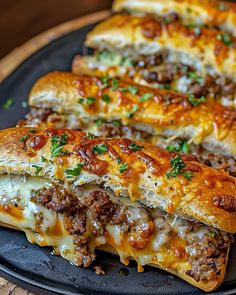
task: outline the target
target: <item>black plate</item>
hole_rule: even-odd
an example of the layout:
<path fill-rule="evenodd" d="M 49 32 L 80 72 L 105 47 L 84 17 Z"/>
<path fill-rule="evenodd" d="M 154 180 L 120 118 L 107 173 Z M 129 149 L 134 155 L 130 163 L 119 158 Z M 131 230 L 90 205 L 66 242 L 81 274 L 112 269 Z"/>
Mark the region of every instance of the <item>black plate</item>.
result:
<path fill-rule="evenodd" d="M 48 248 L 41 248 L 35 245 L 28 243 L 23 233 L 2 228 L 0 230 L 0 271 L 2 276 L 22 286 L 40 294 L 74 294 L 146 294 L 150 295 L 155 294 L 203 294 L 199 290 L 193 287 L 181 280 L 163 271 L 154 268 L 146 267 L 144 273 L 137 273 L 135 263 L 132 262 L 129 267 L 124 267 L 115 256 L 99 252 L 97 262 L 106 272 L 107 276 L 97 276 L 92 268 L 88 269 L 81 269 L 73 266 L 65 260 L 59 257 L 53 256 Z M 28 110 L 21 107 L 22 101 L 26 101 L 31 87 L 38 78 L 49 71 L 58 70 L 69 70 L 70 68 L 73 56 L 77 53 L 82 53 L 84 39 L 86 34 L 94 25 L 90 25 L 69 34 L 54 41 L 30 57 L 13 72 L 0 86 L 0 106 L 8 99 L 14 99 L 14 105 L 5 111 L 1 106 L 0 109 L 0 129 L 8 127 L 14 126 L 18 120 L 22 119 Z M 228 270 L 225 282 L 218 290 L 215 294 L 236 294 L 236 271 L 234 267 L 236 264 L 236 252 L 235 246 L 230 256 Z"/>

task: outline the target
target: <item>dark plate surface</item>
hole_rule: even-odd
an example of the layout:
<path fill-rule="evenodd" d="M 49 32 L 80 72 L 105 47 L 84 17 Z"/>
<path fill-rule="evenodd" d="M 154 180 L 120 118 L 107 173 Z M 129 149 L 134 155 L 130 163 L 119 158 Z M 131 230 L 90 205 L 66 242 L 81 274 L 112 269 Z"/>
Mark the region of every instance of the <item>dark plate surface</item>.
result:
<path fill-rule="evenodd" d="M 8 279 L 40 294 L 54 294 L 53 292 L 60 294 L 146 294 L 150 295 L 155 294 L 203 294 L 199 290 L 193 287 L 181 280 L 163 271 L 154 268 L 146 267 L 144 273 L 137 273 L 135 263 L 131 263 L 129 267 L 124 267 L 115 256 L 99 252 L 97 261 L 95 265 L 101 265 L 108 275 L 104 276 L 97 276 L 92 268 L 88 269 L 81 269 L 71 265 L 65 260 L 59 257 L 53 256 L 48 248 L 41 248 L 35 245 L 28 243 L 23 233 L 11 230 L 0 228 L 0 274 Z M 22 119 L 28 110 L 21 107 L 22 101 L 26 101 L 31 87 L 38 78 L 49 71 L 58 70 L 69 70 L 73 56 L 77 53 L 82 53 L 84 39 L 86 34 L 92 28 L 92 24 L 54 41 L 30 57 L 13 72 L 0 86 L 0 129 L 14 126 L 18 120 Z M 228 270 L 225 282 L 214 294 L 236 294 L 236 249 L 234 244 L 229 261 Z M 2 107 L 3 103 L 8 99 L 13 99 L 14 105 L 5 111 Z"/>

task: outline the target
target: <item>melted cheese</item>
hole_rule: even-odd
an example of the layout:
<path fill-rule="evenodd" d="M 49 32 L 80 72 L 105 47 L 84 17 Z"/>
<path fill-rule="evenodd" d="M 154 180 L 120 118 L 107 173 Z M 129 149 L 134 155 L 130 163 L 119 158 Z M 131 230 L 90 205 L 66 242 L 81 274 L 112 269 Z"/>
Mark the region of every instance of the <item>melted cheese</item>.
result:
<path fill-rule="evenodd" d="M 195 246 L 187 247 L 187 241 L 197 240 L 200 244 L 203 236 L 209 234 L 212 230 L 217 233 L 217 230 L 207 226 L 199 225 L 198 229 L 193 232 L 189 230 L 191 222 L 164 213 L 158 209 L 148 209 L 139 203 L 133 202 L 121 196 L 117 198 L 111 190 L 106 190 L 112 201 L 120 206 L 127 218 L 127 222 L 129 227 L 135 226 L 139 229 L 150 221 L 150 214 L 155 225 L 155 232 L 144 236 L 149 240 L 147 244 L 140 248 L 135 248 L 131 242 L 132 230 L 127 232 L 123 228 L 124 224 L 117 225 L 106 225 L 107 234 L 103 236 L 91 237 L 90 246 L 95 249 L 99 246 L 108 244 L 119 254 L 121 262 L 128 265 L 130 257 L 138 262 L 138 271 L 143 271 L 143 266 L 147 264 L 157 264 L 164 268 L 168 268 L 174 270 L 178 269 L 178 263 L 183 262 L 188 263 L 189 255 L 194 255 L 196 252 Z M 10 175 L 2 175 L 0 178 L 0 224 L 19 229 L 25 232 L 28 240 L 41 246 L 50 246 L 54 247 L 54 253 L 60 255 L 76 265 L 76 256 L 80 253 L 76 253 L 73 237 L 64 229 L 63 220 L 63 216 L 51 210 L 46 209 L 42 206 L 34 203 L 31 200 L 32 191 L 53 185 L 41 177 L 34 177 Z M 76 188 L 80 199 L 87 193 L 96 190 L 103 190 L 99 186 L 91 184 Z M 89 224 L 88 229 L 93 221 L 91 220 L 86 222 Z"/>

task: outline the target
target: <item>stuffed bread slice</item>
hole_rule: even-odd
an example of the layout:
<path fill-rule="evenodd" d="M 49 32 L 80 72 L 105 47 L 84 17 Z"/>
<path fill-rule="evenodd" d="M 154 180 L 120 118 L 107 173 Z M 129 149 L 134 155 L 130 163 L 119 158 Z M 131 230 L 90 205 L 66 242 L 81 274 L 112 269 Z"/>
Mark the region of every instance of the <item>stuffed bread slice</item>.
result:
<path fill-rule="evenodd" d="M 167 21 L 169 21 L 173 15 L 177 15 L 185 24 L 189 24 L 191 25 L 195 24 L 200 26 L 205 25 L 212 27 L 217 27 L 224 31 L 231 33 L 236 37 L 236 4 L 228 1 L 208 0 L 170 0 L 166 1 L 160 0 L 115 0 L 113 3 L 113 10 L 116 12 L 126 11 L 132 13 L 140 15 L 144 15 L 146 14 L 160 16 L 162 17 L 165 16 Z"/>
<path fill-rule="evenodd" d="M 167 177 L 165 173 L 171 170 L 170 161 L 175 155 L 147 144 L 121 139 L 94 138 L 81 132 L 62 129 L 14 128 L 0 131 L 0 220 L 3 226 L 10 226 L 24 231 L 31 242 L 44 246 L 53 246 L 56 253 L 69 260 L 76 265 L 88 267 L 95 258 L 94 250 L 101 245 L 103 249 L 112 249 L 118 253 L 123 263 L 128 264 L 130 256 L 138 262 L 139 270 L 142 271 L 142 265 L 150 264 L 174 273 L 195 286 L 207 291 L 213 290 L 222 282 L 225 272 L 231 236 L 224 232 L 195 221 L 182 220 L 162 212 L 156 208 L 160 206 L 168 211 L 204 221 L 231 232 L 236 232 L 235 212 L 223 205 L 222 201 L 235 200 L 235 180 L 226 174 L 207 167 L 186 156 L 181 156 L 181 161 L 186 164 L 185 170 L 174 177 Z M 184 176 L 192 171 L 191 180 Z"/>
<path fill-rule="evenodd" d="M 64 127 L 85 130 L 97 135 L 104 135 L 108 137 L 126 137 L 144 141 L 167 148 L 176 146 L 185 140 L 185 149 L 181 149 L 182 152 L 191 152 L 199 156 L 205 164 L 218 168 L 225 169 L 232 175 L 236 176 L 236 114 L 234 109 L 210 102 L 205 102 L 170 91 L 159 90 L 127 83 L 116 80 L 111 80 L 106 77 L 101 79 L 92 77 L 79 76 L 66 72 L 54 72 L 46 75 L 38 80 L 31 90 L 29 99 L 30 113 L 25 124 L 29 126 Z M 188 144 L 192 146 L 190 150 Z"/>
<path fill-rule="evenodd" d="M 96 50 L 93 56 L 75 57 L 72 67 L 73 72 L 101 76 L 107 74 L 112 77 L 121 77 L 125 80 L 135 81 L 135 83 L 147 85 L 159 88 L 176 90 L 183 93 L 190 93 L 198 97 L 204 96 L 208 98 L 219 100 L 222 104 L 236 106 L 236 59 L 235 38 L 229 36 L 226 38 L 224 33 L 213 29 L 203 28 L 199 30 L 185 26 L 177 21 L 167 24 L 150 17 L 138 17 L 126 15 L 116 15 L 96 26 L 87 36 L 86 45 Z"/>

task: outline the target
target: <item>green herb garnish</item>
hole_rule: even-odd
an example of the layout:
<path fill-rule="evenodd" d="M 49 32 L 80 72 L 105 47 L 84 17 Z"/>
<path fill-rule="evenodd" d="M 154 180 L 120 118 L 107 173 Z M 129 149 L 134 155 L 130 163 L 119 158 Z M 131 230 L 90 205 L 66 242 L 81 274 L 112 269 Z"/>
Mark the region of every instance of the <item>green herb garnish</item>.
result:
<path fill-rule="evenodd" d="M 65 152 L 62 152 L 62 150 L 65 144 L 67 143 L 68 139 L 67 134 L 64 134 L 60 136 L 54 135 L 56 136 L 52 136 L 51 141 L 51 150 L 50 148 L 51 153 L 51 157 L 56 157 L 60 155 L 65 155 Z"/>
<path fill-rule="evenodd" d="M 204 78 L 203 77 L 198 75 L 196 72 L 189 72 L 187 76 L 190 80 L 196 81 L 198 84 L 202 84 L 204 82 Z"/>
<path fill-rule="evenodd" d="M 47 159 L 43 156 L 41 156 L 42 163 L 43 162 L 47 161 L 45 160 Z"/>
<path fill-rule="evenodd" d="M 221 11 L 225 11 L 226 9 L 225 3 L 221 2 L 218 7 L 219 10 Z"/>
<path fill-rule="evenodd" d="M 123 174 L 129 167 L 130 166 L 126 163 L 122 163 L 119 167 L 120 174 L 121 172 Z"/>
<path fill-rule="evenodd" d="M 14 103 L 12 99 L 10 99 L 6 100 L 6 101 L 3 105 L 3 109 L 9 109 Z"/>
<path fill-rule="evenodd" d="M 27 108 L 28 106 L 28 105 L 27 101 L 22 101 L 21 104 L 22 108 Z"/>
<path fill-rule="evenodd" d="M 141 102 L 144 102 L 148 100 L 153 97 L 153 93 L 147 93 L 145 94 L 139 98 L 140 103 Z"/>
<path fill-rule="evenodd" d="M 126 115 L 128 118 L 132 118 L 137 111 L 139 107 L 137 106 L 139 105 L 133 105 L 133 107 L 131 111 L 126 114 Z"/>
<path fill-rule="evenodd" d="M 100 154 L 99 155 L 103 154 L 103 153 L 108 151 L 108 149 L 106 145 L 107 144 L 97 144 L 99 145 L 95 145 L 92 147 L 92 151 L 96 154 Z"/>
<path fill-rule="evenodd" d="M 117 81 L 116 79 L 112 81 L 112 91 L 118 90 L 117 89 L 119 84 L 118 79 Z"/>
<path fill-rule="evenodd" d="M 230 35 L 226 33 L 222 34 L 218 34 L 216 37 L 216 38 L 218 41 L 222 41 L 226 46 L 230 46 L 233 42 Z"/>
<path fill-rule="evenodd" d="M 175 158 L 172 158 L 170 162 L 172 169 L 171 171 L 166 173 L 166 175 L 168 178 L 172 177 L 176 178 L 179 175 L 183 175 L 186 179 L 190 181 L 193 175 L 194 174 L 190 171 L 186 171 L 182 169 L 187 165 L 183 162 L 183 161 L 180 156 L 176 156 Z"/>
<path fill-rule="evenodd" d="M 35 173 L 37 174 L 35 175 L 39 174 L 42 169 L 42 167 L 41 166 L 33 165 L 31 166 L 36 169 Z"/>
<path fill-rule="evenodd" d="M 104 76 L 100 78 L 102 82 L 103 83 L 101 88 L 103 89 L 108 87 L 109 86 L 108 81 L 109 83 L 110 77 L 108 76 Z"/>
<path fill-rule="evenodd" d="M 188 100 L 190 103 L 191 104 L 194 106 L 197 106 L 202 103 L 206 102 L 206 98 L 203 96 L 202 96 L 198 98 L 197 99 L 194 95 L 190 94 L 188 97 Z"/>
<path fill-rule="evenodd" d="M 78 103 L 82 105 L 84 103 L 84 99 L 83 98 L 79 98 L 77 102 Z"/>
<path fill-rule="evenodd" d="M 29 138 L 29 135 L 25 135 L 21 137 L 19 141 L 23 143 L 24 142 Z"/>
<path fill-rule="evenodd" d="M 134 95 L 138 93 L 139 90 L 138 87 L 134 86 L 129 86 L 128 89 L 129 92 Z"/>
<path fill-rule="evenodd" d="M 103 119 L 102 118 L 98 118 L 96 121 L 96 123 L 97 127 L 101 127 L 103 123 Z"/>
<path fill-rule="evenodd" d="M 172 145 L 168 145 L 166 149 L 171 152 L 180 152 L 186 154 L 188 154 L 190 151 L 190 147 L 188 143 L 186 143 L 188 142 L 184 140 L 180 142 L 178 146 Z"/>
<path fill-rule="evenodd" d="M 122 88 L 119 88 L 119 91 L 123 93 L 127 93 L 128 91 L 128 89 L 124 87 L 120 87 Z"/>
<path fill-rule="evenodd" d="M 110 98 L 108 94 L 103 94 L 102 96 L 102 100 L 107 103 L 111 102 L 110 101 Z"/>
<path fill-rule="evenodd" d="M 170 96 L 166 95 L 164 97 L 164 104 L 166 104 L 166 105 L 170 103 L 169 97 Z"/>
<path fill-rule="evenodd" d="M 96 100 L 95 98 L 91 97 L 87 97 L 86 100 L 86 104 L 89 106 L 93 104 Z"/>
<path fill-rule="evenodd" d="M 137 143 L 132 143 L 127 147 L 130 149 L 134 151 L 138 151 L 142 149 L 144 147 L 139 145 L 135 144 Z"/>
<path fill-rule="evenodd" d="M 36 133 L 36 130 L 32 128 L 33 129 L 29 129 L 29 132 L 32 133 Z"/>
<path fill-rule="evenodd" d="M 81 173 L 83 166 L 83 164 L 76 164 L 78 165 L 74 168 L 69 168 L 65 170 L 65 172 L 67 175 L 74 176 L 79 176 Z"/>
<path fill-rule="evenodd" d="M 112 123 L 113 125 L 119 127 L 117 126 L 121 126 L 121 122 L 119 121 L 113 121 Z"/>

